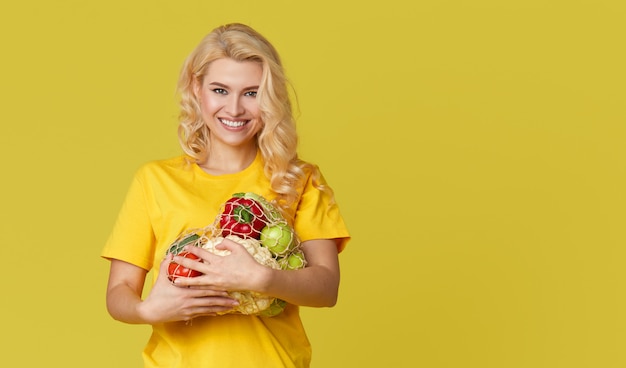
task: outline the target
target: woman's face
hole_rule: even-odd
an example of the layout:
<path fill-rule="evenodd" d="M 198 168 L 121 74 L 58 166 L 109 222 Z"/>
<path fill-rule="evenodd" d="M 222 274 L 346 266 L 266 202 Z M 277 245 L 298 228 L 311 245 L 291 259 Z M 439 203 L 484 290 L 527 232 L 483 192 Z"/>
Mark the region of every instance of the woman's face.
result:
<path fill-rule="evenodd" d="M 196 84 L 195 91 L 200 103 L 202 118 L 211 132 L 210 137 L 211 146 L 216 149 L 232 147 L 247 148 L 256 144 L 255 136 L 261 130 L 262 126 L 258 104 L 256 97 L 262 76 L 262 67 L 260 63 L 250 61 L 238 62 L 228 58 L 214 60 L 208 67 L 208 71 L 201 84 Z"/>

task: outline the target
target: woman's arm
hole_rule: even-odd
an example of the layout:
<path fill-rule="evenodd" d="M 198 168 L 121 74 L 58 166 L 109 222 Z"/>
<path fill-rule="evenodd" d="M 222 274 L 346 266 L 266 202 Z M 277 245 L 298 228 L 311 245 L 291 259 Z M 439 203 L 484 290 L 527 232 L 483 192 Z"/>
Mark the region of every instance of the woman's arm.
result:
<path fill-rule="evenodd" d="M 301 246 L 308 265 L 303 269 L 292 271 L 285 271 L 268 269 L 268 276 L 262 279 L 259 288 L 262 293 L 274 296 L 296 305 L 315 307 L 331 307 L 335 305 L 337 300 L 340 277 L 339 265 L 336 241 L 327 239 L 304 241 Z"/>
<path fill-rule="evenodd" d="M 141 299 L 147 271 L 129 263 L 114 259 L 111 260 L 110 272 L 106 298 L 108 311 L 113 318 L 120 321 L 133 324 L 169 322 L 173 321 L 188 320 L 201 315 L 214 315 L 218 312 L 230 311 L 237 302 L 229 297 L 226 292 L 207 289 L 185 289 L 174 286 L 167 278 L 167 267 L 172 257 L 168 256 L 161 264 L 157 280 L 146 299 Z"/>
<path fill-rule="evenodd" d="M 147 323 L 142 318 L 137 311 L 137 307 L 141 302 L 141 296 L 147 272 L 143 269 L 134 265 L 115 259 L 111 259 L 109 277 L 106 298 L 107 308 L 111 316 L 117 320 L 128 323 Z"/>
<path fill-rule="evenodd" d="M 202 258 L 204 262 L 200 263 L 179 257 L 175 257 L 176 261 L 186 267 L 200 271 L 204 275 L 193 278 L 180 278 L 175 281 L 178 286 L 186 286 L 203 287 L 219 290 L 253 291 L 279 298 L 293 304 L 304 306 L 319 307 L 328 307 L 336 305 L 340 275 L 336 241 L 329 239 L 317 239 L 303 242 L 301 246 L 308 264 L 304 269 L 292 270 L 276 270 L 257 263 L 249 254 L 243 246 L 229 240 L 225 240 L 216 248 L 230 250 L 230 254 L 226 256 L 219 256 L 198 247 L 189 246 L 186 250 Z"/>

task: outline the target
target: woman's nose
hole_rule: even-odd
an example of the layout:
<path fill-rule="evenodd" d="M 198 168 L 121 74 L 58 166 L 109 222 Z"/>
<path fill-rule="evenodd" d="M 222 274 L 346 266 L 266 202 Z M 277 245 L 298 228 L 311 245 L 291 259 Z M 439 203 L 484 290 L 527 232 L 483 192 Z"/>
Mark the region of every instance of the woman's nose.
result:
<path fill-rule="evenodd" d="M 230 95 L 227 102 L 226 107 L 226 112 L 231 115 L 233 116 L 237 116 L 242 114 L 246 111 L 245 110 L 240 100 L 239 96 L 234 95 Z"/>

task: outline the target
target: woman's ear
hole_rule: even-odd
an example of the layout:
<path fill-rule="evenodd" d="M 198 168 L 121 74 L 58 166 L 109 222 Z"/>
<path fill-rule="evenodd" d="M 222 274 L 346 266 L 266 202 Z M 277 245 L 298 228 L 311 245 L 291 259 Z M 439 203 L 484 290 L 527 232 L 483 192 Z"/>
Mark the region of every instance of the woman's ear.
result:
<path fill-rule="evenodd" d="M 199 79 L 194 78 L 192 82 L 192 90 L 195 98 L 199 101 L 200 92 L 202 81 L 197 80 Z"/>

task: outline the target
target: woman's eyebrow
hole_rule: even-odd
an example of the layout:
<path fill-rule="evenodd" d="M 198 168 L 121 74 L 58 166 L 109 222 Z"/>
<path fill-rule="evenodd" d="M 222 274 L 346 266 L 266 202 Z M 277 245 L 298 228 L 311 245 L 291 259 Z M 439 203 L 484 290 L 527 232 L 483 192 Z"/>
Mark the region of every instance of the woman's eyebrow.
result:
<path fill-rule="evenodd" d="M 225 88 L 228 88 L 228 86 L 222 83 L 218 82 L 209 82 L 210 85 L 213 85 Z"/>
<path fill-rule="evenodd" d="M 215 81 L 211 82 L 209 82 L 209 85 L 217 86 L 225 89 L 229 89 L 230 88 L 229 86 L 219 82 Z M 243 89 L 246 90 L 259 89 L 259 86 L 257 85 L 253 85 L 255 86 L 250 86 Z"/>

